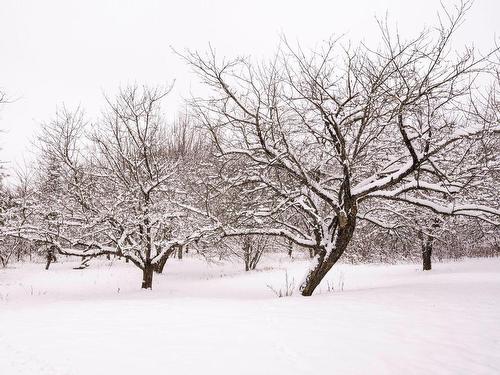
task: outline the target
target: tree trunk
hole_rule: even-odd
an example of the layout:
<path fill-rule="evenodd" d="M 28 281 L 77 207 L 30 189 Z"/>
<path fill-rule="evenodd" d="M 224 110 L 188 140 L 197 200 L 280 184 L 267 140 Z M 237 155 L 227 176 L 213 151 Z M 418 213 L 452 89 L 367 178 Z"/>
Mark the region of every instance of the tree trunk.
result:
<path fill-rule="evenodd" d="M 249 236 L 245 236 L 243 242 L 243 256 L 245 267 L 245 271 L 249 271 L 250 269 L 251 241 Z"/>
<path fill-rule="evenodd" d="M 425 233 L 422 229 L 419 229 L 418 234 L 418 236 L 421 242 L 422 260 L 423 265 L 423 269 L 424 271 L 429 270 L 431 270 L 432 266 L 431 261 L 433 242 L 434 239 L 429 235 Z"/>
<path fill-rule="evenodd" d="M 316 288 L 320 283 L 324 277 L 337 261 L 346 249 L 337 248 L 331 252 L 329 256 L 326 256 L 326 249 L 318 249 L 314 251 L 318 254 L 318 261 L 316 266 L 310 270 L 304 282 L 300 288 L 301 294 L 304 296 L 311 296 Z"/>
<path fill-rule="evenodd" d="M 166 263 L 171 254 L 174 253 L 175 248 L 173 246 L 154 266 L 154 272 L 161 274 L 163 271 Z"/>
<path fill-rule="evenodd" d="M 330 240 L 333 241 L 332 247 L 329 252 L 326 248 L 319 247 L 313 250 L 316 253 L 317 261 L 316 265 L 310 269 L 303 283 L 299 289 L 303 296 L 311 296 L 324 277 L 342 255 L 345 251 L 352 238 L 356 224 L 356 215 L 357 211 L 355 205 L 350 211 L 350 215 L 342 220 L 346 220 L 341 226 L 335 223 Z"/>
<path fill-rule="evenodd" d="M 56 258 L 54 252 L 55 248 L 54 246 L 50 246 L 47 252 L 46 260 L 47 260 L 45 268 L 45 270 L 48 270 L 50 266 L 51 263 L 56 261 Z"/>
<path fill-rule="evenodd" d="M 168 257 L 163 257 L 165 258 L 159 259 L 161 260 L 157 262 L 154 268 L 154 270 L 155 272 L 161 274 L 163 271 L 165 265 L 167 261 Z"/>
<path fill-rule="evenodd" d="M 149 263 L 144 264 L 143 273 L 142 288 L 145 289 L 152 289 L 152 283 L 154 271 L 154 267 Z"/>
<path fill-rule="evenodd" d="M 422 249 L 423 271 L 427 271 L 425 270 L 431 270 L 432 268 L 431 258 L 432 254 L 432 243 L 428 242 L 429 243 L 423 244 Z"/>
<path fill-rule="evenodd" d="M 260 258 L 259 253 L 256 253 L 252 258 L 249 263 L 249 266 L 248 266 L 250 270 L 255 270 L 257 265 Z"/>
<path fill-rule="evenodd" d="M 46 259 L 46 263 L 45 270 L 48 270 L 52 261 L 52 256 L 48 252 Z"/>
<path fill-rule="evenodd" d="M 177 254 L 177 258 L 180 259 L 184 258 L 183 257 L 183 246 L 178 246 Z"/>

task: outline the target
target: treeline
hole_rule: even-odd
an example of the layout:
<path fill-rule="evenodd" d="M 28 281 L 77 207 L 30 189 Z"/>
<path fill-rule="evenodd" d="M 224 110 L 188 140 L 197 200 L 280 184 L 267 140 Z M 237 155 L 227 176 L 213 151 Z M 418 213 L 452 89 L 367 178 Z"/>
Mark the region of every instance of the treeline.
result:
<path fill-rule="evenodd" d="M 121 90 L 115 98 L 105 97 L 106 109 L 98 119 L 87 119 L 82 109 L 58 111 L 53 119 L 42 126 L 37 138 L 39 159 L 18 175 L 18 185 L 4 191 L 2 197 L 2 260 L 29 250 L 44 251 L 48 261 L 60 254 L 79 256 L 85 261 L 98 256 L 119 256 L 142 270 L 142 288 L 151 288 L 154 272 L 161 272 L 169 257 L 188 251 L 241 259 L 247 270 L 254 268 L 266 249 L 307 253 L 314 259 L 299 291 L 309 296 L 344 252 L 350 261 L 392 261 L 422 257 L 424 269 L 431 269 L 431 257 L 498 255 L 500 143 L 499 99 L 498 49 L 479 56 L 470 48 L 454 53 L 449 45 L 466 12 L 466 5 L 448 14 L 437 27 L 406 41 L 381 23 L 380 47 L 373 49 L 363 44 L 348 47 L 339 40 L 328 41 L 312 52 L 291 46 L 285 39 L 272 60 L 256 62 L 249 58 L 221 58 L 211 49 L 205 54 L 187 51 L 181 56 L 208 88 L 206 96 L 191 99 L 188 112 L 173 123 L 166 122 L 162 101 L 171 88 L 130 86 Z"/>

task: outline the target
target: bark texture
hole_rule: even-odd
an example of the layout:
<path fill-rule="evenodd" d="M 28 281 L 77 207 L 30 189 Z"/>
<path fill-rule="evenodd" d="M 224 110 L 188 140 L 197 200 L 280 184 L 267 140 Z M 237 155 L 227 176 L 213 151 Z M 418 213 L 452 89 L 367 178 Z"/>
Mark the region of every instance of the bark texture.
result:
<path fill-rule="evenodd" d="M 329 241 L 333 241 L 332 248 L 330 249 L 321 245 L 322 241 L 314 251 L 316 254 L 315 258 L 317 262 L 315 264 L 310 270 L 300 288 L 300 291 L 303 296 L 311 296 L 324 277 L 328 272 L 344 253 L 352 238 L 356 225 L 356 219 L 357 207 L 352 205 L 348 215 L 339 222 L 341 220 L 335 219 L 335 223 L 332 223 L 333 230 L 331 232 Z"/>
<path fill-rule="evenodd" d="M 152 289 L 152 283 L 154 271 L 154 267 L 149 263 L 144 266 L 143 271 L 142 289 Z"/>

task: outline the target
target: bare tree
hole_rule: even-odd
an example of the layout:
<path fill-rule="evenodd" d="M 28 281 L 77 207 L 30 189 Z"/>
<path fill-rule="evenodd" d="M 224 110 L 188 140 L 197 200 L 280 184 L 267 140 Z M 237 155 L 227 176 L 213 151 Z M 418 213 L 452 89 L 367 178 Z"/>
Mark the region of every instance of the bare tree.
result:
<path fill-rule="evenodd" d="M 203 125 L 210 130 L 219 153 L 228 162 L 244 159 L 245 170 L 232 173 L 225 181 L 246 197 L 262 194 L 273 197 L 255 205 L 252 211 L 247 210 L 239 226 L 225 225 L 226 236 L 258 234 L 282 236 L 314 252 L 315 258 L 300 288 L 302 295 L 309 296 L 349 246 L 359 220 L 382 224 L 375 214 L 367 211 L 375 201 L 401 202 L 427 209 L 442 215 L 464 215 L 494 222 L 498 209 L 482 204 L 480 197 L 461 193 L 471 182 L 464 166 L 474 163 L 475 156 L 466 151 L 472 145 L 499 134 L 499 124 L 488 119 L 481 121 L 472 113 L 479 92 L 476 88 L 477 76 L 485 76 L 490 66 L 487 58 L 478 58 L 471 47 L 458 54 L 450 53 L 450 42 L 470 4 L 464 3 L 453 12 L 445 11 L 437 28 L 423 31 L 413 39 L 405 40 L 390 30 L 386 23 L 380 23 L 382 45 L 376 50 L 360 44 L 357 48 L 345 47 L 337 40 L 329 41 L 323 48 L 307 53 L 284 42 L 284 46 L 270 63 L 253 64 L 249 59 L 219 60 L 212 49 L 207 55 L 189 51 L 184 57 L 211 90 L 208 97 L 194 100 L 194 109 Z M 454 149 L 454 158 L 447 157 Z"/>
<path fill-rule="evenodd" d="M 266 252 L 271 244 L 271 240 L 269 237 L 260 235 L 249 235 L 236 239 L 226 238 L 220 241 L 219 245 L 223 250 L 227 250 L 227 253 L 243 261 L 245 271 L 255 270 L 264 253 Z"/>
<path fill-rule="evenodd" d="M 55 120 L 44 126 L 39 140 L 42 157 L 38 191 L 39 199 L 37 218 L 21 228 L 23 235 L 46 244 L 52 252 L 89 258 L 104 255 L 113 255 L 125 258 L 143 271 L 142 288 L 151 288 L 154 270 L 161 271 L 167 258 L 177 249 L 184 246 L 217 229 L 218 225 L 203 208 L 197 196 L 188 193 L 186 181 L 201 170 L 193 163 L 188 163 L 189 148 L 195 148 L 194 137 L 190 139 L 187 131 L 183 133 L 182 142 L 178 142 L 177 137 L 170 132 L 161 112 L 161 100 L 168 94 L 169 89 L 153 88 L 132 86 L 120 91 L 115 101 L 107 99 L 108 109 L 94 126 L 87 124 L 81 111 L 70 112 L 65 110 L 58 113 Z M 10 234 L 15 235 L 20 229 L 15 227 Z"/>

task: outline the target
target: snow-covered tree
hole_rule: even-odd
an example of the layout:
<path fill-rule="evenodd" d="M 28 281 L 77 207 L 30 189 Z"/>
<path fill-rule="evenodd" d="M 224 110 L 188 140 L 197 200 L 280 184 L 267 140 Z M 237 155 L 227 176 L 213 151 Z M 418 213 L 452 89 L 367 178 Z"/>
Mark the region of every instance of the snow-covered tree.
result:
<path fill-rule="evenodd" d="M 487 80 L 490 66 L 487 58 L 477 58 L 473 49 L 468 47 L 459 53 L 451 52 L 450 42 L 466 11 L 467 4 L 463 4 L 453 13 L 445 11 L 438 28 L 425 30 L 412 39 L 404 40 L 381 22 L 381 46 L 372 50 L 363 43 L 355 48 L 343 46 L 339 40 L 333 40 L 309 54 L 284 42 L 284 46 L 270 62 L 254 63 L 248 58 L 219 59 L 213 50 L 206 55 L 188 51 L 184 57 L 211 90 L 208 96 L 195 102 L 195 109 L 201 122 L 210 130 L 219 153 L 225 161 L 245 159 L 246 171 L 238 171 L 238 181 L 227 179 L 228 183 L 247 197 L 273 194 L 273 198 L 260 201 L 252 210 L 244 210 L 245 222 L 239 226 L 225 225 L 227 236 L 258 234 L 283 236 L 315 253 L 315 258 L 300 288 L 302 295 L 309 296 L 348 247 L 360 220 L 379 222 L 376 212 L 369 212 L 374 202 L 399 202 L 427 209 L 441 215 L 463 215 L 493 221 L 500 213 L 497 208 L 484 205 L 471 187 L 468 170 L 478 156 L 467 152 L 468 147 L 499 135 L 500 125 L 488 118 L 477 119 L 473 105 L 480 94 L 478 76 Z"/>
<path fill-rule="evenodd" d="M 228 238 L 222 239 L 217 245 L 220 249 L 222 254 L 227 254 L 226 257 L 234 257 L 243 262 L 245 271 L 255 270 L 263 255 L 273 244 L 270 237 L 259 235 L 248 235 L 241 238 Z"/>
<path fill-rule="evenodd" d="M 108 108 L 100 119 L 91 126 L 85 122 L 81 111 L 60 113 L 55 120 L 44 127 L 39 139 L 43 165 L 48 163 L 50 185 L 42 178 L 37 189 L 40 196 L 37 219 L 22 227 L 23 234 L 46 244 L 60 254 L 88 257 L 113 255 L 125 258 L 143 271 L 142 288 L 151 288 L 154 270 L 161 271 L 167 258 L 176 250 L 217 229 L 218 224 L 205 209 L 203 185 L 197 185 L 198 196 L 189 192 L 209 169 L 196 162 L 204 159 L 205 145 L 185 128 L 181 138 L 178 133 L 180 127 L 169 128 L 161 112 L 161 101 L 168 93 L 168 89 L 131 86 L 121 91 L 115 100 L 107 100 Z M 47 218 L 45 211 L 52 213 Z"/>

